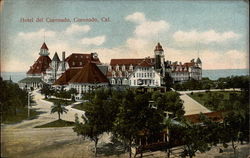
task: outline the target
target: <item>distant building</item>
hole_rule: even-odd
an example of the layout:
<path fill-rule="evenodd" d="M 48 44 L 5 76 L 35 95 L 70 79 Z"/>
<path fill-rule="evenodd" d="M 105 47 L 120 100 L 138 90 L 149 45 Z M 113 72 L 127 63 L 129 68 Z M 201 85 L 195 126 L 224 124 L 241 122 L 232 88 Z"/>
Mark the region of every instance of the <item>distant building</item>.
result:
<path fill-rule="evenodd" d="M 106 65 L 102 64 L 99 59 L 97 53 L 84 54 L 78 53 L 73 53 L 66 58 L 65 57 L 65 52 L 62 52 L 62 59 L 61 61 L 56 51 L 51 61 L 49 54 L 47 45 L 44 42 L 39 53 L 40 56 L 30 68 L 27 73 L 27 77 L 19 82 L 20 87 L 27 88 L 31 87 L 36 88 L 40 87 L 44 84 L 50 84 L 58 88 L 67 88 L 65 89 L 75 88 L 79 94 L 85 93 L 91 91 L 97 87 L 108 86 L 110 83 L 113 88 L 140 87 L 146 87 L 153 88 L 164 87 L 165 77 L 168 76 L 172 77 L 174 82 L 184 82 L 192 79 L 197 80 L 202 80 L 202 63 L 199 57 L 196 61 L 193 59 L 189 62 L 184 63 L 178 62 L 165 61 L 164 51 L 160 43 L 157 44 L 154 50 L 154 57 L 123 59 L 111 59 L 110 64 Z"/>
<path fill-rule="evenodd" d="M 194 59 L 189 62 L 183 64 L 177 62 L 165 61 L 164 50 L 159 42 L 154 49 L 154 58 L 146 57 L 147 58 L 117 59 L 111 59 L 110 66 L 109 64 L 107 76 L 112 86 L 116 86 L 145 87 L 160 87 L 164 85 L 164 78 L 168 72 L 170 77 L 172 77 L 174 82 L 184 82 L 193 79 L 198 80 L 202 80 L 202 63 L 199 57 L 195 62 Z"/>

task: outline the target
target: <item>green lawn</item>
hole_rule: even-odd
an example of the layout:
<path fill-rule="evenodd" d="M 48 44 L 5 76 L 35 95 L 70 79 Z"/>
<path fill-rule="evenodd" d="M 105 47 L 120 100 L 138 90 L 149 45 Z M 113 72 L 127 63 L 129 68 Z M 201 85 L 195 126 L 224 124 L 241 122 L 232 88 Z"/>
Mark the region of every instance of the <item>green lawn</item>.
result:
<path fill-rule="evenodd" d="M 208 98 L 214 95 L 220 96 L 219 97 L 219 101 L 228 100 L 229 100 L 229 95 L 233 93 L 237 95 L 239 95 L 242 93 L 238 92 L 234 92 L 222 91 L 216 92 L 206 91 L 208 92 L 204 92 L 194 93 L 188 94 L 189 96 L 204 106 L 213 111 L 216 111 L 217 109 L 213 107 L 210 104 L 210 106 L 205 104 L 205 101 L 209 99 Z"/>
<path fill-rule="evenodd" d="M 28 113 L 27 108 L 21 108 L 23 109 L 18 109 L 16 115 L 12 115 L 14 114 L 10 115 L 10 113 L 8 116 L 7 114 L 2 116 L 2 123 L 7 124 L 13 124 L 18 123 L 24 120 L 28 120 L 36 118 L 36 117 L 39 113 L 36 111 L 32 109 L 30 111 L 30 116 L 28 119 Z"/>
<path fill-rule="evenodd" d="M 58 127 L 67 127 L 74 126 L 74 122 L 62 120 L 55 120 L 57 121 L 50 122 L 46 124 L 34 127 L 37 128 L 43 128 Z"/>
<path fill-rule="evenodd" d="M 71 101 L 67 100 L 60 99 L 52 98 L 47 98 L 49 99 L 45 99 L 43 100 L 49 101 L 54 103 L 54 102 L 58 101 L 62 101 L 66 103 L 66 105 L 69 105 L 75 102 L 73 101 L 69 100 Z"/>

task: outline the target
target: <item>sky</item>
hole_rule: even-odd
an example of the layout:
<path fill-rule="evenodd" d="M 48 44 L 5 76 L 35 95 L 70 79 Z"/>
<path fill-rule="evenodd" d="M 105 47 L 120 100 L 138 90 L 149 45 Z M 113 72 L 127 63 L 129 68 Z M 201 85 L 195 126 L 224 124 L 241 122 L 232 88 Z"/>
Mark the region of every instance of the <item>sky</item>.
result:
<path fill-rule="evenodd" d="M 1 71 L 10 72 L 26 72 L 29 68 L 39 56 L 40 48 L 45 40 L 49 50 L 51 59 L 56 51 L 61 58 L 61 52 L 65 51 L 67 56 L 73 53 L 86 53 L 97 52 L 100 59 L 103 63 L 109 63 L 110 59 L 119 58 L 142 58 L 154 55 L 154 48 L 159 41 L 163 47 L 166 60 L 182 62 L 187 62 L 198 57 L 201 58 L 203 69 L 245 69 L 249 67 L 248 63 L 249 55 L 249 7 L 247 2 L 241 1 L 179 1 L 147 0 L 127 1 L 123 0 L 117 1 L 112 0 L 96 1 L 48 0 L 41 1 L 39 0 L 5 0 L 1 2 Z M 57 22 L 59 21 L 50 22 L 54 19 L 66 19 L 70 21 Z M 25 22 L 21 19 L 33 19 L 33 22 Z M 86 21 L 86 19 L 94 19 L 97 21 Z M 80 22 L 76 19 L 85 19 L 85 21 Z M 36 21 L 39 17 L 40 22 Z"/>

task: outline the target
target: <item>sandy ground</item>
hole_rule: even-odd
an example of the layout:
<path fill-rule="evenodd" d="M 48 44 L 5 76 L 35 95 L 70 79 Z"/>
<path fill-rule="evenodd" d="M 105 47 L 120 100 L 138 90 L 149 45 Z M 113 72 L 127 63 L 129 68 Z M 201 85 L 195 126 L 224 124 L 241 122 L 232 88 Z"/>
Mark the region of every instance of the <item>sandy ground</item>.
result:
<path fill-rule="evenodd" d="M 59 128 L 32 128 L 35 126 L 44 124 L 55 120 L 58 118 L 57 114 L 50 114 L 51 103 L 46 101 L 42 100 L 43 96 L 36 92 L 34 92 L 34 99 L 37 103 L 37 105 L 33 107 L 40 112 L 42 112 L 39 117 L 33 120 L 27 120 L 17 124 L 13 125 L 2 125 L 1 132 L 1 157 L 20 158 L 86 158 L 93 157 L 93 148 L 94 144 L 90 140 L 84 139 L 76 134 L 71 127 Z M 98 157 L 111 158 L 119 157 L 120 158 L 128 158 L 128 153 L 123 153 L 123 148 L 119 148 L 119 144 L 112 144 L 110 141 L 110 135 L 104 134 L 100 139 L 98 146 Z M 219 153 L 218 148 L 213 148 L 211 151 L 204 153 L 197 154 L 196 158 L 226 158 L 232 156 L 232 150 L 228 149 L 223 153 Z M 182 95 L 184 101 L 185 109 L 190 113 L 194 110 L 198 111 L 201 110 L 207 110 L 203 108 L 205 107 L 197 108 L 201 106 L 193 102 L 190 97 L 186 97 L 186 95 Z M 72 121 L 74 121 L 75 116 L 76 112 L 79 116 L 85 113 L 79 110 L 74 109 L 69 106 L 68 107 L 69 110 L 67 114 L 62 115 L 62 119 Z M 144 157 L 153 158 L 162 158 L 167 156 L 164 152 L 149 152 L 144 154 Z M 240 145 L 239 150 L 242 155 L 239 156 L 243 158 L 247 157 L 249 149 L 249 145 Z M 173 151 L 171 157 L 179 157 L 179 154 L 182 149 L 178 149 Z"/>
<path fill-rule="evenodd" d="M 206 108 L 199 103 L 190 97 L 186 94 L 182 94 L 180 97 L 184 102 L 183 104 L 185 112 L 185 115 L 198 114 L 202 112 L 203 113 L 212 112 Z"/>

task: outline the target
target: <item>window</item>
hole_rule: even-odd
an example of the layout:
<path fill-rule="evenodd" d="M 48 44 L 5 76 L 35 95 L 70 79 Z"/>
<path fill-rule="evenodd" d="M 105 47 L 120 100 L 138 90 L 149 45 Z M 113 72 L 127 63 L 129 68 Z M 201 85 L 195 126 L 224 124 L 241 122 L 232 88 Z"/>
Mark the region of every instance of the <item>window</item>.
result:
<path fill-rule="evenodd" d="M 116 65 L 116 71 L 119 71 L 119 65 Z"/>
<path fill-rule="evenodd" d="M 125 76 L 128 77 L 128 73 L 129 72 L 125 71 Z M 135 73 L 134 76 L 135 78 Z"/>
<path fill-rule="evenodd" d="M 75 64 L 75 62 L 72 62 L 73 67 Z"/>
<path fill-rule="evenodd" d="M 125 71 L 125 65 L 122 66 L 122 71 Z"/>
<path fill-rule="evenodd" d="M 80 62 L 80 66 L 82 66 L 82 62 Z"/>
<path fill-rule="evenodd" d="M 108 66 L 108 71 L 110 72 L 112 69 L 111 65 Z"/>
<path fill-rule="evenodd" d="M 121 80 L 119 78 L 117 81 L 117 84 L 121 85 L 119 84 L 121 84 Z"/>
<path fill-rule="evenodd" d="M 134 80 L 134 85 L 136 85 L 136 80 Z"/>
<path fill-rule="evenodd" d="M 115 72 L 116 71 L 112 71 L 112 77 L 116 77 Z"/>
<path fill-rule="evenodd" d="M 131 71 L 133 71 L 133 67 L 132 64 L 130 64 L 129 69 Z"/>
<path fill-rule="evenodd" d="M 112 79 L 111 82 L 113 84 L 115 84 L 115 79 Z"/>

